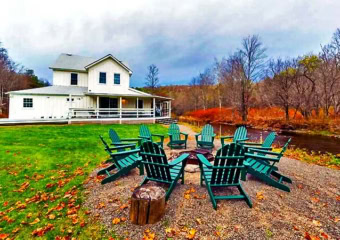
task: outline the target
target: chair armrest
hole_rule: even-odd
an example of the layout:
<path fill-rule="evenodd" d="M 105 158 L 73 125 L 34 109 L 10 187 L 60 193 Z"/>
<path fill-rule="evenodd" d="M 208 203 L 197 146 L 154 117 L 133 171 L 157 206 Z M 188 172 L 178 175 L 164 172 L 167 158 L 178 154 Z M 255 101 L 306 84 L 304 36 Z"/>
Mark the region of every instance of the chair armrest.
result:
<path fill-rule="evenodd" d="M 153 136 L 163 137 L 164 139 L 164 135 L 160 134 L 150 134 Z"/>
<path fill-rule="evenodd" d="M 197 156 L 199 161 L 203 164 L 205 165 L 210 169 L 213 167 L 209 161 L 201 154 L 197 154 L 196 156 Z"/>
<path fill-rule="evenodd" d="M 224 139 L 234 138 L 234 136 L 221 136 L 220 139 L 223 140 L 221 139 L 225 140 Z"/>
<path fill-rule="evenodd" d="M 130 155 L 135 153 L 139 153 L 140 151 L 140 149 L 139 148 L 132 150 L 128 151 L 118 152 L 110 154 L 113 158 L 117 156 L 121 156 Z"/>
<path fill-rule="evenodd" d="M 270 161 L 277 162 L 279 162 L 280 159 L 271 157 L 269 157 L 261 155 L 253 154 L 245 153 L 245 156 L 250 158 Z"/>
<path fill-rule="evenodd" d="M 263 150 L 256 148 L 250 148 L 247 150 L 253 153 L 255 152 L 260 153 L 272 155 L 278 156 L 282 154 L 280 153 L 279 153 L 271 151 Z"/>
<path fill-rule="evenodd" d="M 142 139 L 140 138 L 123 138 L 125 139 L 121 139 L 121 141 L 139 141 Z"/>
<path fill-rule="evenodd" d="M 123 145 L 131 145 L 133 144 L 129 144 L 121 142 L 113 142 L 109 145 L 125 146 Z"/>
<path fill-rule="evenodd" d="M 126 145 L 122 145 L 108 148 L 111 150 L 119 150 L 128 148 L 133 149 L 137 148 L 136 147 L 136 145 L 134 144 L 124 144 Z"/>
<path fill-rule="evenodd" d="M 242 139 L 237 139 L 236 142 L 238 143 L 244 141 L 249 140 L 249 138 L 244 138 Z"/>
<path fill-rule="evenodd" d="M 186 136 L 189 134 L 182 132 L 179 133 Z"/>
<path fill-rule="evenodd" d="M 201 135 L 201 133 L 196 134 L 194 135 L 197 136 L 197 137 Z"/>
<path fill-rule="evenodd" d="M 142 136 L 138 136 L 138 138 L 145 139 L 150 139 L 150 137 Z"/>
<path fill-rule="evenodd" d="M 176 165 L 185 160 L 186 160 L 186 158 L 190 155 L 186 153 L 181 155 L 173 161 L 168 164 L 172 167 Z"/>
<path fill-rule="evenodd" d="M 240 142 L 240 144 L 243 144 L 251 146 L 261 146 L 262 144 L 261 143 L 257 143 L 247 142 L 246 143 Z"/>

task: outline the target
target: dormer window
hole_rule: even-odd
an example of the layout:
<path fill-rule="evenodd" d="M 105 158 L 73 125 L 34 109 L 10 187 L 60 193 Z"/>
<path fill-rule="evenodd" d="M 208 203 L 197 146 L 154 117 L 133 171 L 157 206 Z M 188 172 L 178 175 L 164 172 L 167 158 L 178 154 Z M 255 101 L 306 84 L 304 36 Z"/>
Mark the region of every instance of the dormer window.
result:
<path fill-rule="evenodd" d="M 106 84 L 106 72 L 100 72 L 99 77 L 99 83 L 104 84 Z"/>
<path fill-rule="evenodd" d="M 119 73 L 115 73 L 114 76 L 114 84 L 120 84 L 120 74 Z"/>
<path fill-rule="evenodd" d="M 78 85 L 78 74 L 76 73 L 71 73 L 71 85 Z"/>

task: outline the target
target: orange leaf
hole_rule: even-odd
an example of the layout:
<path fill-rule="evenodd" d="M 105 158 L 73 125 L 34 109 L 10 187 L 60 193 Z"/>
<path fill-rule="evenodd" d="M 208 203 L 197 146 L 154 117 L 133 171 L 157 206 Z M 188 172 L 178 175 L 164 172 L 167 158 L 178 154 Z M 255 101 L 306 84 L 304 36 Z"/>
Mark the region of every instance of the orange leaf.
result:
<path fill-rule="evenodd" d="M 321 200 L 317 199 L 319 198 L 313 197 L 311 199 L 312 202 L 317 203 Z"/>
<path fill-rule="evenodd" d="M 10 234 L 6 234 L 2 233 L 1 235 L 0 233 L 0 240 L 2 240 L 6 239 L 9 235 Z"/>
<path fill-rule="evenodd" d="M 323 232 L 322 231 L 321 236 L 324 237 L 326 239 L 328 239 L 329 238 L 327 234 Z"/>
<path fill-rule="evenodd" d="M 41 219 L 37 218 L 32 222 L 28 224 L 33 225 L 34 225 L 40 222 L 40 220 Z"/>
<path fill-rule="evenodd" d="M 311 235 L 307 232 L 305 232 L 305 237 L 304 235 L 305 239 L 310 240 L 320 240 L 320 238 L 316 236 Z"/>
<path fill-rule="evenodd" d="M 4 208 L 5 207 L 8 205 L 8 201 L 5 201 L 3 204 Z"/>
<path fill-rule="evenodd" d="M 118 218 L 114 218 L 112 222 L 115 226 L 117 224 L 120 223 L 121 220 Z"/>
<path fill-rule="evenodd" d="M 299 231 L 299 228 L 295 226 L 293 226 L 293 228 L 294 230 Z"/>
<path fill-rule="evenodd" d="M 190 229 L 187 236 L 185 237 L 188 239 L 194 239 L 196 232 L 196 230 L 194 229 Z"/>
<path fill-rule="evenodd" d="M 185 194 L 184 197 L 186 199 L 190 199 L 190 195 L 189 194 Z"/>
<path fill-rule="evenodd" d="M 54 214 L 50 214 L 49 216 L 48 214 L 48 219 L 53 220 L 54 220 L 56 216 Z"/>
<path fill-rule="evenodd" d="M 263 192 L 257 192 L 256 194 L 256 198 L 259 200 L 264 200 L 265 199 L 265 195 L 264 197 Z"/>
<path fill-rule="evenodd" d="M 122 204 L 124 205 L 120 206 L 121 211 L 122 210 L 126 208 L 128 208 L 128 204 Z"/>
<path fill-rule="evenodd" d="M 51 188 L 56 184 L 52 183 L 48 183 L 48 185 L 47 183 L 45 187 L 47 188 Z"/>

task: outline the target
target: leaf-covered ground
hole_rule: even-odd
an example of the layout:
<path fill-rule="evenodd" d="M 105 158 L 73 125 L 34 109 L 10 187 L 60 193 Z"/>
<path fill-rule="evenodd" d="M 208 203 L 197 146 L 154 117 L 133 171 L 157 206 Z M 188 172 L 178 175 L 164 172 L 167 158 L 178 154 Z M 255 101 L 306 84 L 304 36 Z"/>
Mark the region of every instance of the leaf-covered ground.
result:
<path fill-rule="evenodd" d="M 99 141 L 98 134 L 104 135 L 108 139 L 108 131 L 111 126 L 122 136 L 131 138 L 138 136 L 139 125 L 63 125 L 59 126 L 34 126 L 0 127 L 0 239 L 24 239 L 40 237 L 44 239 L 70 239 L 74 237 L 78 239 L 101 239 L 106 237 L 106 231 L 101 224 L 89 219 L 89 211 L 83 205 L 86 193 L 83 187 L 84 182 L 92 171 L 108 157 Z M 159 125 L 150 125 L 151 131 L 163 134 L 167 133 L 167 129 Z"/>

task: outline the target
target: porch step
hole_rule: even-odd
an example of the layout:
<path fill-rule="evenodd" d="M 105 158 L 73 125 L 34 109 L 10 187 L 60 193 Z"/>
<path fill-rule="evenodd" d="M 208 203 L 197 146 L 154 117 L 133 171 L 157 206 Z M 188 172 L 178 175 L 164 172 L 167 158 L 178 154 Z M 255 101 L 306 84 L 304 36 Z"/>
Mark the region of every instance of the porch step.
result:
<path fill-rule="evenodd" d="M 177 119 L 167 118 L 165 119 L 156 119 L 156 123 L 167 125 L 170 125 L 172 123 L 177 123 L 178 121 Z"/>

